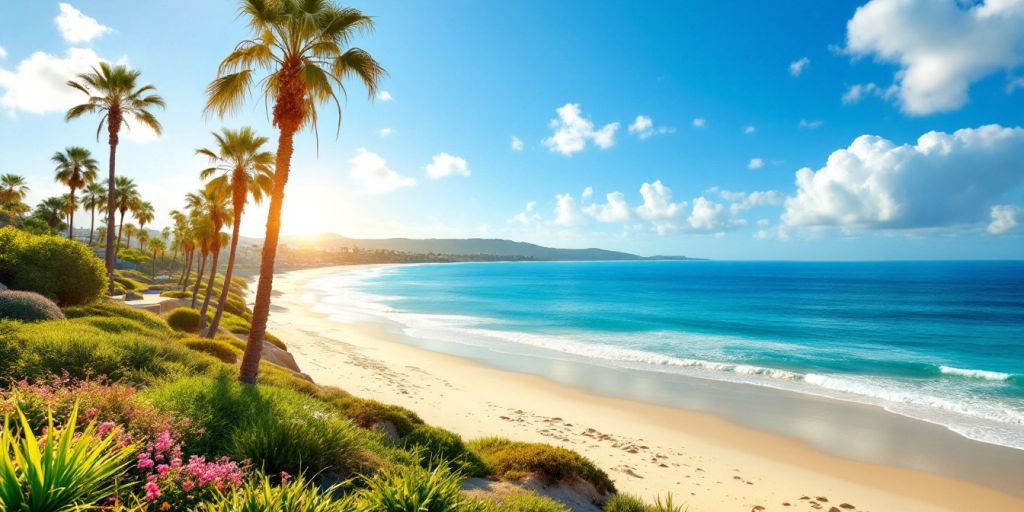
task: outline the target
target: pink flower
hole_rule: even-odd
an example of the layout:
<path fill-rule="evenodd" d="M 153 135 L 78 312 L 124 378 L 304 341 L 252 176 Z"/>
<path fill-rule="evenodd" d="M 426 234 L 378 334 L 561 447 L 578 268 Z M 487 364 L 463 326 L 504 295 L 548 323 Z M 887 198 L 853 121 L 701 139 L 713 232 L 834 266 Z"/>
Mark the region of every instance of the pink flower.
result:
<path fill-rule="evenodd" d="M 160 497 L 160 492 L 159 488 L 157 484 L 153 482 L 149 482 L 143 487 L 146 492 L 145 499 L 149 501 L 153 501 Z"/>

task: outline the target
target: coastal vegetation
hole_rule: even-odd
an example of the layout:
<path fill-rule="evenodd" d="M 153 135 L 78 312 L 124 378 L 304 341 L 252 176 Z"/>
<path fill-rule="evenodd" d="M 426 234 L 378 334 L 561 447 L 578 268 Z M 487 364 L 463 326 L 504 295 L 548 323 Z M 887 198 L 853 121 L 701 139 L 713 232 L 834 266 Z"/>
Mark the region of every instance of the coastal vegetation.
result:
<path fill-rule="evenodd" d="M 197 172 L 204 185 L 186 197 L 183 210 L 170 212 L 171 226 L 155 231 L 156 212 L 131 176 L 116 173 L 116 158 L 122 127 L 143 124 L 159 134 L 162 128 L 153 111 L 166 106 L 153 85 L 140 85 L 141 71 L 104 63 L 67 84 L 87 99 L 66 112 L 66 122 L 91 114 L 99 117 L 97 136 L 106 128 L 108 151 L 106 179 L 88 147 L 70 146 L 53 155 L 54 177 L 69 193 L 27 206 L 29 183 L 19 174 L 0 175 L 0 336 L 0 511 L 35 510 L 353 511 L 550 512 L 566 510 L 566 505 L 532 491 L 526 482 L 587 487 L 594 507 L 616 495 L 610 476 L 579 453 L 564 448 L 495 438 L 465 441 L 458 434 L 426 423 L 412 410 L 370 400 L 315 383 L 294 364 L 286 342 L 266 332 L 277 253 L 284 191 L 291 168 L 294 136 L 306 128 L 316 130 L 319 106 L 337 101 L 347 79 L 357 79 L 373 98 L 386 71 L 365 51 L 347 44 L 357 35 L 373 30 L 373 18 L 325 0 L 242 0 L 240 13 L 254 33 L 226 56 L 207 90 L 207 113 L 223 117 L 241 107 L 250 89 L 257 86 L 270 105 L 278 139 L 276 150 L 266 148 L 270 140 L 248 127 L 215 131 L 213 146 L 197 150 L 211 165 Z M 248 203 L 270 199 L 253 308 L 247 304 L 248 282 L 236 275 L 241 219 Z M 514 490 L 495 493 L 465 491 L 468 481 L 507 482 Z M 177 306 L 161 315 L 146 311 L 144 299 L 159 299 Z M 90 212 L 88 235 L 76 233 L 75 212 Z M 377 257 L 399 257 L 400 251 L 383 251 Z M 95 226 L 96 211 L 106 215 L 106 222 Z"/>

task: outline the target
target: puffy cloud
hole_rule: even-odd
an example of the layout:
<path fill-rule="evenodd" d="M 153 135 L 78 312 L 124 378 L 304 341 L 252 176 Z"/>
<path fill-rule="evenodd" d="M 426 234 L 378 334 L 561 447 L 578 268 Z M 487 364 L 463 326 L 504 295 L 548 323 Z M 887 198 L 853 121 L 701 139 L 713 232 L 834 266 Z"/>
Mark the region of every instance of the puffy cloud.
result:
<path fill-rule="evenodd" d="M 638 215 L 642 218 L 651 222 L 660 235 L 677 229 L 676 222 L 677 218 L 687 206 L 685 202 L 679 203 L 673 202 L 671 189 L 658 180 L 652 183 L 643 183 L 640 191 L 644 202 L 635 209 Z"/>
<path fill-rule="evenodd" d="M 357 149 L 356 154 L 350 161 L 349 176 L 362 184 L 366 192 L 376 194 L 390 192 L 400 188 L 414 186 L 416 182 L 415 178 L 405 177 L 387 166 L 386 160 L 381 156 L 368 150 L 364 146 Z"/>
<path fill-rule="evenodd" d="M 785 197 L 781 192 L 773 190 L 765 191 L 755 191 L 748 194 L 741 192 L 731 192 L 722 190 L 720 193 L 723 198 L 733 203 L 730 206 L 730 211 L 733 215 L 737 215 L 752 208 L 762 206 L 778 206 L 784 203 Z"/>
<path fill-rule="evenodd" d="M 995 235 L 1002 234 L 1012 230 L 1018 226 L 1017 216 L 1021 213 L 1022 209 L 1015 205 L 997 205 L 992 207 L 990 211 L 991 221 L 987 228 L 988 232 Z"/>
<path fill-rule="evenodd" d="M 518 137 L 514 135 L 511 138 L 511 147 L 513 151 L 522 151 L 524 148 L 524 144 L 523 140 Z"/>
<path fill-rule="evenodd" d="M 432 162 L 425 167 L 428 176 L 432 179 L 439 179 L 450 176 L 456 175 L 469 176 L 471 173 L 467 161 L 463 158 L 443 152 L 433 156 Z"/>
<path fill-rule="evenodd" d="M 748 169 L 755 170 L 763 168 L 765 164 L 763 158 L 752 158 L 747 165 Z"/>
<path fill-rule="evenodd" d="M 808 57 L 803 57 L 799 59 L 790 63 L 788 67 L 789 72 L 791 76 L 795 77 L 799 77 L 807 66 L 809 65 L 810 61 Z"/>
<path fill-rule="evenodd" d="M 394 101 L 394 98 L 390 92 L 386 90 L 380 90 L 375 98 L 379 101 L 386 103 Z"/>
<path fill-rule="evenodd" d="M 864 96 L 873 96 L 885 99 L 889 99 L 898 93 L 899 89 L 894 85 L 884 88 L 878 86 L 874 83 L 867 83 L 863 84 L 855 84 L 849 87 L 842 97 L 843 104 L 851 104 L 859 102 Z"/>
<path fill-rule="evenodd" d="M 801 119 L 797 126 L 800 128 L 815 129 L 823 125 L 823 120 L 813 120 L 809 121 L 805 119 Z"/>
<path fill-rule="evenodd" d="M 611 192 L 606 195 L 607 203 L 601 204 L 592 204 L 584 208 L 584 212 L 601 222 L 606 223 L 624 222 L 632 219 L 631 209 L 627 203 L 624 196 L 621 192 Z"/>
<path fill-rule="evenodd" d="M 66 82 L 76 78 L 78 74 L 87 72 L 104 60 L 91 49 L 85 48 L 69 48 L 64 58 L 43 52 L 36 52 L 20 62 L 13 71 L 0 68 L 0 86 L 3 90 L 0 100 L 0 105 L 12 112 L 17 110 L 38 114 L 66 111 L 70 107 L 83 102 L 85 98 L 81 92 L 67 86 Z"/>
<path fill-rule="evenodd" d="M 524 227 L 529 227 L 534 224 L 541 221 L 541 216 L 535 211 L 536 205 L 536 201 L 530 201 L 525 206 L 524 210 L 513 216 L 511 220 L 520 224 Z"/>
<path fill-rule="evenodd" d="M 1 46 L 0 47 L 0 60 L 5 59 L 7 59 L 6 58 L 8 54 L 5 48 Z"/>
<path fill-rule="evenodd" d="M 748 135 L 753 134 L 756 132 L 756 127 L 752 125 L 749 125 L 744 128 L 743 133 Z"/>
<path fill-rule="evenodd" d="M 815 171 L 808 167 L 796 172 L 796 196 L 785 199 L 784 224 L 795 226 L 834 226 L 849 230 L 862 229 L 905 229 L 942 227 L 982 221 L 989 216 L 988 206 L 1024 181 L 1024 128 L 1007 128 L 995 124 L 972 129 L 961 129 L 952 134 L 932 131 L 922 135 L 915 145 L 898 145 L 879 136 L 863 135 L 855 139 L 848 148 L 835 151 L 829 156 L 825 166 Z"/>
<path fill-rule="evenodd" d="M 60 2 L 59 7 L 60 12 L 54 19 L 55 22 L 64 40 L 70 43 L 86 43 L 112 30 L 112 29 L 101 24 L 95 19 L 85 15 L 80 11 L 69 4 Z"/>
<path fill-rule="evenodd" d="M 702 128 L 706 126 L 706 119 L 702 118 L 694 118 L 692 122 L 693 127 Z"/>
<path fill-rule="evenodd" d="M 636 135 L 639 139 L 645 139 L 655 135 L 675 133 L 675 129 L 670 127 L 655 127 L 652 118 L 642 115 L 638 115 L 635 120 L 628 128 L 629 133 Z"/>
<path fill-rule="evenodd" d="M 872 0 L 859 8 L 847 24 L 847 41 L 845 51 L 857 57 L 873 56 L 878 60 L 897 64 L 900 68 L 895 77 L 901 109 L 909 115 L 923 115 L 960 108 L 967 102 L 970 85 L 995 72 L 1016 69 L 1024 60 L 1024 2 L 1017 0 L 992 0 L 968 3 L 952 0 Z"/>
<path fill-rule="evenodd" d="M 705 232 L 718 232 L 733 228 L 738 225 L 738 222 L 731 219 L 723 205 L 709 200 L 702 196 L 693 199 L 693 204 L 687 223 L 690 229 L 694 231 Z"/>
<path fill-rule="evenodd" d="M 394 134 L 395 132 L 394 128 L 388 127 L 383 127 L 385 128 L 381 128 L 378 132 L 381 137 L 388 137 Z"/>
<path fill-rule="evenodd" d="M 552 151 L 560 153 L 566 156 L 585 150 L 588 140 L 603 150 L 614 145 L 614 136 L 620 125 L 616 122 L 609 123 L 600 128 L 595 130 L 595 125 L 590 119 L 583 116 L 580 105 L 573 103 L 568 103 L 557 109 L 558 118 L 550 121 L 550 126 L 553 131 L 551 136 L 543 140 L 543 144 L 547 146 Z"/>
<path fill-rule="evenodd" d="M 582 191 L 581 196 L 584 200 L 585 199 L 592 197 L 594 192 L 593 187 L 588 186 Z"/>
<path fill-rule="evenodd" d="M 574 227 L 579 226 L 585 223 L 585 218 L 571 194 L 556 194 L 555 223 L 561 226 L 568 227 Z"/>

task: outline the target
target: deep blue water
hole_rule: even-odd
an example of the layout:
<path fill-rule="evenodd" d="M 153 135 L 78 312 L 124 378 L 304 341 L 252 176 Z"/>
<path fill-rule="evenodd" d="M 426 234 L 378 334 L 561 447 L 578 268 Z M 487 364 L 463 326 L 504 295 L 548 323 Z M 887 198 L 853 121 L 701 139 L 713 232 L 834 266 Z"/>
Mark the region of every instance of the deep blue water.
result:
<path fill-rule="evenodd" d="M 410 336 L 491 347 L 496 351 L 523 350 L 588 360 L 594 363 L 762 385 L 879 405 L 901 414 L 942 424 L 975 439 L 1024 448 L 1024 261 L 1010 262 L 664 262 L 502 263 L 404 266 L 348 272 L 313 284 L 332 294 L 325 304 L 329 311 L 383 317 L 402 323 Z"/>

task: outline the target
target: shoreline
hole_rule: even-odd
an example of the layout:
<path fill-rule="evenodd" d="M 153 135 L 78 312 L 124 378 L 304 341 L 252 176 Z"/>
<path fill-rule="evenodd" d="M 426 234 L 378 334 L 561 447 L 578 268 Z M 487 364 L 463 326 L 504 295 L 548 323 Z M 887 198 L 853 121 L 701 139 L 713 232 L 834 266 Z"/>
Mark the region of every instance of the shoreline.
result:
<path fill-rule="evenodd" d="M 815 510 L 804 497 L 827 497 L 826 510 L 834 504 L 851 503 L 859 510 L 911 510 L 1024 509 L 1024 499 L 966 480 L 884 464 L 854 460 L 826 453 L 806 442 L 785 434 L 735 422 L 713 413 L 628 400 L 531 374 L 495 368 L 464 357 L 449 355 L 414 346 L 383 324 L 341 323 L 313 310 L 313 295 L 301 289 L 310 280 L 360 266 L 298 270 L 275 275 L 275 293 L 268 329 L 286 340 L 301 368 L 319 383 L 340 387 L 361 396 L 408 407 L 432 424 L 452 430 L 467 438 L 498 434 L 518 440 L 548 442 L 577 450 L 606 470 L 622 491 L 649 497 L 668 491 L 697 510 L 749 510 L 758 505 L 770 510 Z M 704 400 L 720 397 L 713 391 L 695 394 Z M 580 371 L 566 366 L 563 371 Z"/>

